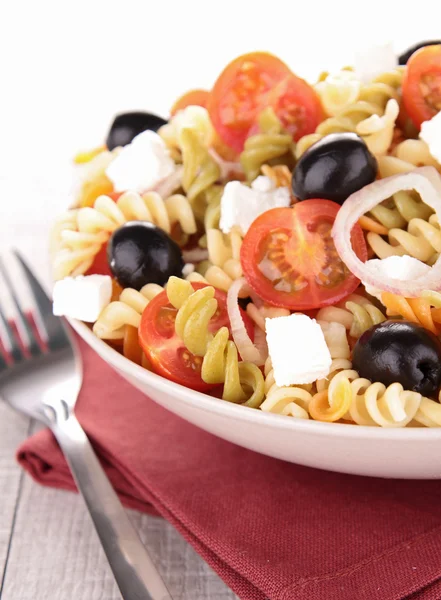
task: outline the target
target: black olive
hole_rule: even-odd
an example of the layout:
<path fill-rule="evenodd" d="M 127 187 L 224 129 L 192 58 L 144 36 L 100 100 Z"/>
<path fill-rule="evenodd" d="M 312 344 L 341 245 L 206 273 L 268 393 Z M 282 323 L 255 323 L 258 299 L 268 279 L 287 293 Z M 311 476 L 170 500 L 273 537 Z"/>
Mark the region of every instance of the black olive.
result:
<path fill-rule="evenodd" d="M 373 382 L 380 382 L 387 386 L 395 382 L 400 383 L 406 390 L 418 392 L 426 396 L 437 397 L 437 393 L 441 384 L 441 343 L 435 335 L 421 326 L 407 321 L 385 321 L 367 330 L 358 340 L 353 351 L 353 366 L 361 376 Z"/>
<path fill-rule="evenodd" d="M 329 199 L 341 204 L 353 193 L 375 180 L 378 166 L 375 157 L 371 154 L 364 141 L 354 133 L 337 133 L 327 135 L 313 145 L 302 155 L 293 171 L 292 184 L 293 194 L 300 200 L 314 198 Z"/>
<path fill-rule="evenodd" d="M 114 231 L 108 243 L 107 252 L 109 266 L 118 283 L 123 287 L 130 287 L 138 290 L 148 283 L 156 283 L 163 286 L 172 275 L 182 277 L 182 270 L 184 263 L 180 248 L 163 230 L 148 222 L 142 221 L 132 221 Z"/>
<path fill-rule="evenodd" d="M 253 300 L 249 297 L 245 297 L 247 298 L 239 298 L 238 301 L 239 306 L 244 310 L 246 310 L 247 305 L 251 303 L 252 301 Z"/>
<path fill-rule="evenodd" d="M 124 146 L 128 144 L 139 134 L 147 130 L 151 130 L 155 132 L 162 126 L 168 122 L 162 118 L 153 114 L 145 112 L 129 112 L 127 113 L 122 113 L 116 116 L 110 128 L 106 141 L 107 149 L 112 150 L 119 146 Z"/>
<path fill-rule="evenodd" d="M 412 54 L 421 48 L 432 45 L 437 45 L 441 44 L 441 40 L 433 40 L 429 41 L 426 41 L 416 44 L 408 49 L 403 53 L 399 57 L 399 65 L 406 65 L 408 61 Z"/>

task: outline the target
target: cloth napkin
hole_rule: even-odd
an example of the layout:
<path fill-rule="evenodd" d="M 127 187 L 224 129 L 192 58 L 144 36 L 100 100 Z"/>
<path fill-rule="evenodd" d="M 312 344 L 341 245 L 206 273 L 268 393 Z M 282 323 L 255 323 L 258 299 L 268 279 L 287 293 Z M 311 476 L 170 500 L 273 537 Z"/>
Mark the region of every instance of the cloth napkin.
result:
<path fill-rule="evenodd" d="M 157 513 L 172 523 L 242 600 L 389 600 L 416 599 L 439 600 L 441 596 L 441 481 L 403 481 L 366 478 L 326 472 L 282 462 L 235 446 L 194 427 L 151 401 L 112 371 L 83 341 L 79 340 L 84 362 L 84 383 L 77 405 L 77 415 L 90 438 L 124 504 L 141 511 Z M 40 484 L 71 490 L 75 489 L 68 467 L 51 433 L 45 429 L 23 443 L 16 454 L 20 463 Z"/>

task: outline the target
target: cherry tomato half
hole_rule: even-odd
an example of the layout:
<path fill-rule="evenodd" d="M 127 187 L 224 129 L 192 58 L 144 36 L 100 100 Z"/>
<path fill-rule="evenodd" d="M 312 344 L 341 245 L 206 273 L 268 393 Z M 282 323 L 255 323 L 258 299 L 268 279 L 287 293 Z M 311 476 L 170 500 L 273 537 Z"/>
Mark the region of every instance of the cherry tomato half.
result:
<path fill-rule="evenodd" d="M 243 149 L 245 140 L 256 127 L 259 115 L 264 108 L 269 106 L 273 107 L 283 124 L 293 135 L 296 140 L 303 135 L 313 132 L 323 117 L 323 112 L 319 98 L 309 84 L 294 75 L 285 63 L 271 54 L 259 52 L 239 56 L 227 66 L 216 81 L 210 94 L 207 106 L 214 127 L 219 135 L 230 147 L 239 152 Z"/>
<path fill-rule="evenodd" d="M 206 391 L 214 388 L 218 385 L 208 384 L 201 379 L 202 358 L 195 356 L 188 351 L 175 331 L 175 322 L 177 311 L 169 302 L 165 291 L 154 298 L 147 306 L 143 313 L 139 330 L 139 336 L 140 344 L 151 363 L 154 371 L 170 380 L 195 390 Z M 218 302 L 218 308 L 209 325 L 209 330 L 214 333 L 224 326 L 230 327 L 230 323 L 226 305 L 227 297 L 223 291 L 215 289 L 215 297 Z M 242 311 L 242 315 L 249 335 L 252 337 L 254 328 L 251 320 L 246 313 Z M 201 283 L 191 283 L 195 291 L 207 286 Z"/>
<path fill-rule="evenodd" d="M 254 221 L 244 238 L 241 250 L 241 260 L 245 276 L 249 284 L 260 297 L 270 304 L 295 310 L 309 310 L 336 303 L 354 291 L 360 282 L 346 267 L 337 253 L 331 235 L 332 226 L 340 206 L 335 202 L 319 199 L 312 199 L 297 203 L 293 208 L 277 208 L 267 211 Z M 357 224 L 352 231 L 352 243 L 357 256 L 364 262 L 367 258 L 367 250 L 361 228 Z"/>
<path fill-rule="evenodd" d="M 407 113 L 413 122 L 415 126 L 419 129 L 423 122 L 430 119 L 441 110 L 441 45 L 434 45 L 422 48 L 414 53 L 409 59 L 402 85 L 403 102 Z"/>
<path fill-rule="evenodd" d="M 195 89 L 187 92 L 180 97 L 173 105 L 169 113 L 173 116 L 180 110 L 182 110 L 188 106 L 194 105 L 206 108 L 209 95 L 209 93 L 207 90 L 199 89 Z"/>

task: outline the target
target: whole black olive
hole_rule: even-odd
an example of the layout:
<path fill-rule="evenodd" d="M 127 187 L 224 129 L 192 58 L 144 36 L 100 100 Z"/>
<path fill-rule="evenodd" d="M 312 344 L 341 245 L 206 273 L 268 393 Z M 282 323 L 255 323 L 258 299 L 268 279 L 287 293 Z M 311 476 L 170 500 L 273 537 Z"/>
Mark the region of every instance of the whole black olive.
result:
<path fill-rule="evenodd" d="M 337 133 L 327 135 L 313 145 L 301 156 L 294 169 L 292 179 L 292 187 L 294 195 L 300 200 L 314 198 L 329 199 L 341 204 L 353 193 L 375 180 L 378 168 L 376 159 L 370 152 L 365 142 L 360 137 L 353 133 Z"/>
<path fill-rule="evenodd" d="M 119 146 L 124 146 L 128 144 L 139 134 L 147 130 L 151 130 L 155 132 L 163 125 L 167 123 L 163 118 L 153 114 L 145 112 L 129 112 L 127 113 L 122 113 L 116 116 L 110 128 L 106 141 L 107 149 L 112 150 Z"/>
<path fill-rule="evenodd" d="M 441 44 L 441 40 L 433 40 L 429 41 L 426 41 L 416 44 L 408 49 L 399 56 L 399 65 L 406 65 L 409 59 L 412 55 L 414 53 L 421 48 L 432 45 L 437 45 Z"/>
<path fill-rule="evenodd" d="M 367 330 L 358 340 L 353 350 L 353 366 L 361 376 L 373 382 L 380 382 L 387 386 L 398 381 L 406 390 L 418 392 L 426 396 L 437 397 L 437 393 L 441 384 L 441 343 L 435 335 L 421 326 L 407 321 L 385 321 Z"/>
<path fill-rule="evenodd" d="M 133 221 L 126 224 L 114 231 L 108 243 L 107 252 L 109 266 L 114 276 L 122 287 L 130 287 L 138 290 L 148 283 L 156 283 L 163 286 L 172 275 L 182 277 L 182 270 L 184 263 L 180 248 L 163 230 L 148 222 L 142 221 Z"/>

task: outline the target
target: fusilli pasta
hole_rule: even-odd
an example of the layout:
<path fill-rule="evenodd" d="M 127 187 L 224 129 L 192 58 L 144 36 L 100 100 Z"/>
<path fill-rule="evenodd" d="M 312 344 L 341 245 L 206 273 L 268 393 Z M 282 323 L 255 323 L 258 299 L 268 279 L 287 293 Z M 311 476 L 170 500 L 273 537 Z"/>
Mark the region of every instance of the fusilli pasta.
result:
<path fill-rule="evenodd" d="M 156 284 L 147 284 L 139 291 L 129 288 L 124 289 L 120 295 L 119 299 L 112 302 L 106 306 L 93 326 L 93 330 L 97 337 L 122 344 L 122 352 L 125 356 L 138 364 L 143 364 L 144 356 L 138 341 L 138 329 L 140 324 L 142 312 L 150 301 L 157 295 L 163 291 L 162 287 Z"/>
<path fill-rule="evenodd" d="M 259 175 L 261 167 L 266 163 L 270 163 L 273 159 L 278 159 L 279 164 L 286 160 L 292 165 L 292 158 L 294 145 L 290 135 L 283 133 L 281 124 L 271 108 L 267 108 L 261 114 L 259 120 L 259 125 L 260 133 L 252 136 L 247 139 L 243 150 L 240 157 L 240 161 L 248 181 L 252 181 Z"/>
<path fill-rule="evenodd" d="M 367 240 L 370 246 L 378 258 L 382 259 L 391 256 L 400 256 L 409 255 L 417 259 L 430 265 L 435 262 L 441 250 L 441 233 L 438 221 L 436 215 L 432 214 L 428 220 L 421 218 L 414 218 L 410 220 L 406 229 L 393 228 L 389 230 L 387 240 L 375 233 L 371 232 L 367 233 Z"/>
<path fill-rule="evenodd" d="M 182 154 L 183 169 L 182 184 L 183 188 L 187 195 L 188 199 L 192 202 L 203 192 L 205 192 L 215 183 L 219 180 L 221 173 L 220 167 L 203 143 L 195 130 L 190 128 L 185 128 L 181 131 L 180 138 L 180 142 Z"/>
<path fill-rule="evenodd" d="M 259 408 L 263 411 L 305 419 L 309 419 L 309 404 L 312 398 L 311 390 L 314 388 L 311 384 L 298 386 L 285 386 L 279 387 L 275 382 L 271 360 L 269 357 L 265 363 L 264 371 L 265 375 L 265 399 Z"/>
<path fill-rule="evenodd" d="M 197 228 L 192 208 L 186 197 L 177 193 L 164 201 L 157 192 L 150 192 L 141 196 L 134 192 L 125 192 L 115 203 L 109 196 L 101 196 L 96 200 L 93 208 L 87 207 L 73 210 L 62 216 L 55 225 L 52 232 L 51 241 L 55 279 L 61 279 L 69 275 L 76 275 L 84 273 L 91 265 L 96 255 L 114 230 L 130 220 L 139 220 L 152 222 L 163 229 L 168 233 L 172 232 L 172 226 L 178 223 L 184 233 L 189 234 L 195 233 Z"/>
<path fill-rule="evenodd" d="M 397 102 L 392 98 L 384 111 L 379 105 L 363 100 L 359 100 L 341 110 L 336 116 L 330 117 L 317 126 L 316 132 L 302 137 L 296 144 L 296 157 L 299 158 L 308 148 L 328 134 L 350 132 L 359 134 L 366 142 L 370 150 L 375 154 L 381 154 L 387 152 L 393 137 L 394 126 L 399 110 Z"/>
<path fill-rule="evenodd" d="M 325 307 L 319 310 L 317 314 L 317 321 L 323 321 L 340 323 L 348 330 L 351 337 L 357 339 L 368 329 L 374 325 L 384 321 L 386 318 L 384 314 L 365 297 L 353 294 L 345 302 L 344 307 L 336 306 Z"/>
<path fill-rule="evenodd" d="M 217 302 L 214 296 L 214 288 L 210 286 L 194 291 L 190 283 L 175 277 L 171 277 L 167 285 L 167 294 L 170 302 L 178 311 L 176 316 L 175 327 L 176 332 L 190 352 L 197 356 L 203 357 L 201 373 L 202 379 L 207 383 L 224 383 L 223 399 L 255 408 L 259 407 L 264 397 L 264 380 L 260 369 L 251 363 L 239 362 L 237 349 L 234 342 L 230 341 L 228 328 L 223 327 L 213 336 L 209 331 L 209 323 L 217 309 Z"/>

